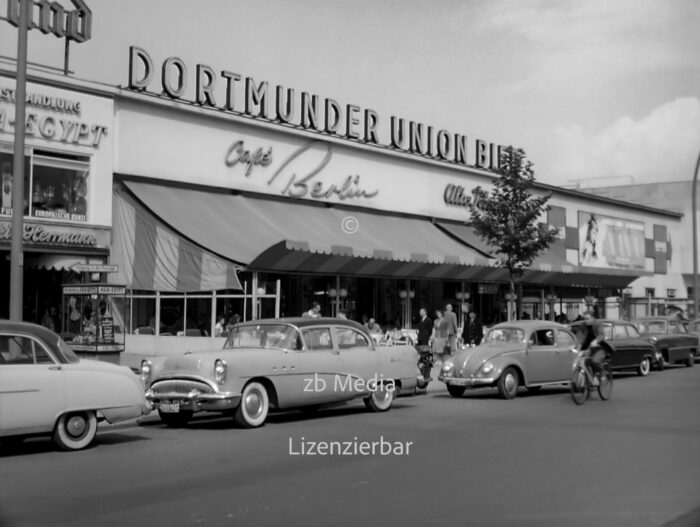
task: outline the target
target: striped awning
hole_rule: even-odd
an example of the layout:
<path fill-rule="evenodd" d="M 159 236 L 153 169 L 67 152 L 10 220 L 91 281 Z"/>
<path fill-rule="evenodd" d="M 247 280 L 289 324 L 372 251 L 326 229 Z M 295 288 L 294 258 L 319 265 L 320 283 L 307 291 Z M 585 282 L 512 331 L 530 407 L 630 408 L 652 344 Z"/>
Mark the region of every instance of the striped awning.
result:
<path fill-rule="evenodd" d="M 113 227 L 111 257 L 110 263 L 117 264 L 120 271 L 109 274 L 109 282 L 114 283 L 126 284 L 128 288 L 155 291 L 178 291 L 183 292 L 234 289 L 242 289 L 237 276 L 238 266 L 185 238 L 146 210 L 122 189 L 115 187 L 113 203 Z"/>
<path fill-rule="evenodd" d="M 223 191 L 219 192 L 181 187 L 170 187 L 137 181 L 125 181 L 126 186 L 154 214 L 189 239 L 196 239 L 215 254 L 244 264 L 250 269 L 273 272 L 306 272 L 368 276 L 443 278 L 472 278 L 493 272 L 493 262 L 480 253 L 447 236 L 426 219 L 375 212 L 330 207 L 320 203 L 296 202 L 245 196 Z M 181 211 L 197 211 L 185 215 Z"/>

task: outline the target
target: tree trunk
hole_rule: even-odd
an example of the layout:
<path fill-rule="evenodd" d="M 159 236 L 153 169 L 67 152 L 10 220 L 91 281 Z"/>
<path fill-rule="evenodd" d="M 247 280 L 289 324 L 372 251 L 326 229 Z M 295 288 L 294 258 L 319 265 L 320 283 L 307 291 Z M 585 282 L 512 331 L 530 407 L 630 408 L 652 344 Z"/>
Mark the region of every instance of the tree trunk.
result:
<path fill-rule="evenodd" d="M 513 321 L 513 309 L 514 303 L 512 299 L 515 294 L 515 285 L 512 272 L 511 271 L 509 279 L 509 285 L 510 299 L 507 303 L 507 321 Z"/>

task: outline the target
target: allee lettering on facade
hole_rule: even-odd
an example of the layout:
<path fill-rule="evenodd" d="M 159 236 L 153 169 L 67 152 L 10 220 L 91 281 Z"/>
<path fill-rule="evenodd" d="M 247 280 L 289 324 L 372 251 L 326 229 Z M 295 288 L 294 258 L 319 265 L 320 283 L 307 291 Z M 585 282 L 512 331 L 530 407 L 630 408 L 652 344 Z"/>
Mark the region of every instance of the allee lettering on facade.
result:
<path fill-rule="evenodd" d="M 279 166 L 268 180 L 266 185 L 271 186 L 279 178 L 285 182 L 280 194 L 290 197 L 299 198 L 310 197 L 316 199 L 327 199 L 335 197 L 341 200 L 364 198 L 372 198 L 378 194 L 378 190 L 368 191 L 360 187 L 360 175 L 345 175 L 339 183 L 328 184 L 316 179 L 326 167 L 332 158 L 333 149 L 330 143 L 314 140 L 304 145 L 297 150 Z M 269 166 L 272 162 L 272 147 L 263 153 L 262 147 L 257 149 L 252 153 L 245 148 L 245 142 L 240 140 L 233 143 L 226 153 L 225 160 L 225 165 L 232 168 L 239 164 L 246 165 L 245 176 L 249 176 L 255 166 Z M 311 151 L 313 146 L 319 146 L 323 156 L 318 163 L 306 160 L 304 154 Z M 300 164 L 303 168 L 297 168 Z"/>
<path fill-rule="evenodd" d="M 384 130 L 384 140 L 380 139 L 380 118 L 376 111 L 351 104 L 343 105 L 331 98 L 326 98 L 278 85 L 273 90 L 267 81 L 256 82 L 252 77 L 245 77 L 227 70 L 222 70 L 219 75 L 209 65 L 197 64 L 194 73 L 194 103 L 205 106 L 268 121 L 272 121 L 372 145 L 385 146 L 404 152 L 463 166 L 493 171 L 498 169 L 501 146 L 478 139 L 473 142 L 472 163 L 468 162 L 469 139 L 466 135 L 455 133 L 391 115 L 389 130 Z M 188 80 L 191 74 L 183 60 L 173 56 L 164 60 L 160 68 L 160 88 L 156 91 L 174 100 L 183 100 L 188 92 Z M 128 88 L 135 91 L 148 91 L 154 76 L 155 64 L 149 53 L 142 48 L 130 46 Z"/>
<path fill-rule="evenodd" d="M 469 194 L 462 185 L 448 184 L 446 187 L 443 195 L 444 201 L 447 205 L 462 207 L 468 209 L 470 200 L 474 204 L 475 208 L 479 209 L 480 203 L 480 197 L 474 188 Z"/>

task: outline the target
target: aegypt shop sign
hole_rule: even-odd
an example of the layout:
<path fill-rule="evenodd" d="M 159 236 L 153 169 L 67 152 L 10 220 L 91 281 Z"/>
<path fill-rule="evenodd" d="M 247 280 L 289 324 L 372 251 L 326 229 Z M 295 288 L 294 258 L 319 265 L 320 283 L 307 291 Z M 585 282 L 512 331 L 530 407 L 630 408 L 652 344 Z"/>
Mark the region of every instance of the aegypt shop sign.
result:
<path fill-rule="evenodd" d="M 222 70 L 218 76 L 213 68 L 205 64 L 197 64 L 194 69 L 194 96 L 190 100 L 196 104 L 275 123 L 298 126 L 303 129 L 372 145 L 386 146 L 396 150 L 454 164 L 492 171 L 498 171 L 501 146 L 478 139 L 470 142 L 468 136 L 412 121 L 394 116 L 390 117 L 388 129 L 382 130 L 380 117 L 376 111 L 351 104 L 342 105 L 333 99 L 279 85 L 273 89 L 267 81 L 256 82 L 252 77 L 246 77 L 228 70 Z M 159 94 L 175 100 L 185 100 L 192 71 L 183 60 L 174 56 L 163 60 L 160 69 L 160 87 L 154 91 L 149 91 L 156 69 L 154 60 L 148 52 L 136 46 L 130 46 L 128 89 Z"/>
<path fill-rule="evenodd" d="M 36 108 L 36 112 L 32 110 L 27 111 L 25 121 L 25 135 L 69 144 L 99 148 L 103 138 L 108 134 L 108 126 L 92 123 L 79 117 L 84 105 L 78 100 L 51 95 L 37 91 L 27 93 L 25 101 L 30 108 Z M 14 110 L 16 103 L 15 89 L 10 87 L 0 87 L 0 133 L 13 134 L 15 125 Z"/>

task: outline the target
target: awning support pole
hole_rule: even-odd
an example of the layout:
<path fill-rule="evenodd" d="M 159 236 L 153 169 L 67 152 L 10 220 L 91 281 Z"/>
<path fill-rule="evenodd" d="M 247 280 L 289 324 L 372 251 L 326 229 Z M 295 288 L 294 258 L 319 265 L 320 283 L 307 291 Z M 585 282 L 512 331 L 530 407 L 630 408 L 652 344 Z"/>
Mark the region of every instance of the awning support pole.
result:
<path fill-rule="evenodd" d="M 281 281 L 279 278 L 276 282 L 276 287 L 275 310 L 275 318 L 279 318 L 280 316 L 281 293 Z"/>
<path fill-rule="evenodd" d="M 337 316 L 341 308 L 340 287 L 340 276 L 336 274 L 336 295 L 333 301 L 335 304 L 335 315 Z"/>
<path fill-rule="evenodd" d="M 252 315 L 252 320 L 257 320 L 259 317 L 259 309 L 258 302 L 259 302 L 257 294 L 258 284 L 258 275 L 257 271 L 253 271 L 252 274 L 252 292 L 251 292 L 253 312 Z"/>

